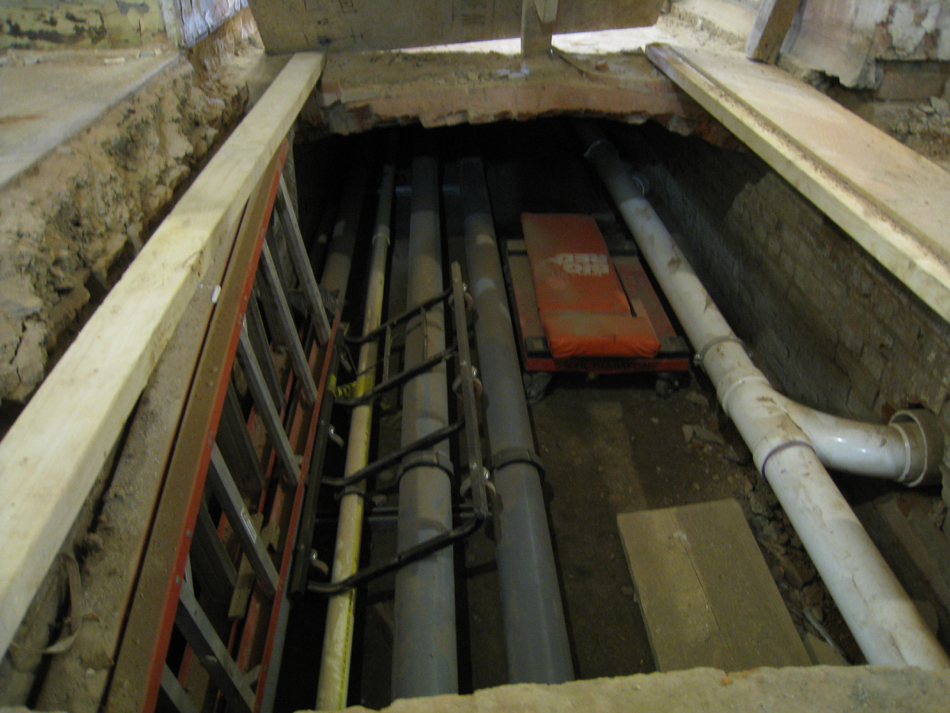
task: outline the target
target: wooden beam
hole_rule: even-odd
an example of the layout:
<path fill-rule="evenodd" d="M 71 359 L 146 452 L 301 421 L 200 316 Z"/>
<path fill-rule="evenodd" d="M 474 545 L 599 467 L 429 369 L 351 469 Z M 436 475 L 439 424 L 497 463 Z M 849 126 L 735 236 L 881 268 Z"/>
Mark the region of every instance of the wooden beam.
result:
<path fill-rule="evenodd" d="M 864 121 L 818 91 L 773 66 L 663 45 L 650 45 L 646 53 L 660 69 L 752 149 L 945 320 L 950 321 L 950 216 L 945 208 L 950 191 L 950 174 Z"/>
<path fill-rule="evenodd" d="M 775 64 L 787 33 L 800 6 L 800 0 L 762 0 L 746 44 L 745 51 L 746 55 L 755 60 L 771 64 Z"/>
<path fill-rule="evenodd" d="M 550 55 L 554 27 L 557 14 L 557 0 L 523 0 L 522 9 L 521 40 L 521 53 L 523 57 L 536 57 Z"/>
<path fill-rule="evenodd" d="M 520 37 L 523 0 L 388 0 L 382 13 L 379 0 L 310 0 L 306 2 L 282 0 L 248 0 L 267 51 L 271 55 L 310 49 L 328 53 L 394 49 Z M 659 15 L 660 0 L 572 0 L 559 3 L 557 18 L 558 32 L 578 32 L 654 25 Z M 544 0 L 539 4 L 546 13 L 549 0 Z"/>
<path fill-rule="evenodd" d="M 249 196 L 314 87 L 323 67 L 322 54 L 304 54 L 293 57 L 265 94 L 220 149 L 157 230 L 31 400 L 0 445 L 0 544 L 5 554 L 0 560 L 0 650 L 5 652 L 39 584 L 49 568 L 129 414 L 220 243 L 235 230 Z"/>

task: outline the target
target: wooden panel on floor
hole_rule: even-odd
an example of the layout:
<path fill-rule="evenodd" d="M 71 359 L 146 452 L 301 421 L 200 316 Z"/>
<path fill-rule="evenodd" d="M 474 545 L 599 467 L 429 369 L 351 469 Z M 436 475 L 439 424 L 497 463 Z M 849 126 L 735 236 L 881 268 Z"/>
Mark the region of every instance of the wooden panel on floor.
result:
<path fill-rule="evenodd" d="M 946 209 L 950 188 L 950 174 L 863 120 L 821 93 L 774 66 L 666 45 L 649 45 L 647 55 L 673 80 L 817 206 L 944 319 L 950 319 L 950 213 Z"/>
<path fill-rule="evenodd" d="M 522 0 L 495 0 L 491 3 L 468 0 L 390 0 L 380 12 L 378 0 L 249 0 L 268 54 L 278 54 L 309 49 L 329 52 L 381 50 L 517 37 L 521 36 Z M 556 31 L 561 33 L 654 25 L 659 14 L 660 0 L 627 0 L 621 3 L 610 0 L 574 0 L 558 5 Z M 551 0 L 541 4 L 546 8 Z"/>
<path fill-rule="evenodd" d="M 324 64 L 321 54 L 296 55 L 201 173 L 158 228 L 34 396 L 0 444 L 0 543 L 5 555 L 0 561 L 0 652 L 5 651 L 36 590 L 53 561 L 153 369 L 220 245 L 235 230 L 251 193 L 315 85 Z"/>
<path fill-rule="evenodd" d="M 734 672 L 764 666 L 772 667 L 809 665 L 810 660 L 738 504 L 733 499 L 665 509 L 621 514 L 616 518 L 635 587 L 657 667 L 661 672 L 708 666 Z"/>

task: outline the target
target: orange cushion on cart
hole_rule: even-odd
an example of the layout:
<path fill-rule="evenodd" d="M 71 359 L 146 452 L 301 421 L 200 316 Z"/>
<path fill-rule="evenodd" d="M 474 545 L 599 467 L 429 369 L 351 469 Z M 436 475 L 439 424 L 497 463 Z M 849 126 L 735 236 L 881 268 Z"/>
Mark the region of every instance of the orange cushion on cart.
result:
<path fill-rule="evenodd" d="M 648 320 L 634 315 L 596 223 L 590 216 L 566 214 L 526 214 L 522 214 L 522 225 L 536 293 L 540 319 L 552 355 L 557 358 L 584 356 L 639 357 L 652 358 L 659 352 L 660 344 Z"/>

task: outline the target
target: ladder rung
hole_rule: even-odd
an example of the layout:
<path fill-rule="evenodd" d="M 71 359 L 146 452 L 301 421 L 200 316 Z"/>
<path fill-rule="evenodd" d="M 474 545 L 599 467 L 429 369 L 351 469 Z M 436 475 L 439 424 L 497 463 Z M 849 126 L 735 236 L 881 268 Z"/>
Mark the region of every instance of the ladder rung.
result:
<path fill-rule="evenodd" d="M 273 596 L 276 592 L 279 576 L 258 532 L 251 521 L 251 516 L 247 510 L 229 469 L 216 443 L 211 454 L 211 466 L 208 471 L 208 479 L 227 517 L 241 544 L 242 550 L 249 560 L 267 596 Z"/>
<path fill-rule="evenodd" d="M 200 713 L 200 710 L 182 685 L 166 663 L 162 672 L 161 687 L 161 691 L 165 697 L 167 703 L 171 708 L 179 713 Z"/>
<path fill-rule="evenodd" d="M 287 300 L 270 250 L 265 239 L 262 249 L 260 265 L 263 279 L 259 284 L 268 291 L 276 307 L 277 327 L 280 333 L 280 341 L 287 347 L 292 366 L 301 384 L 303 400 L 308 404 L 314 404 L 317 396 L 315 383 L 309 368 L 308 362 L 299 338 Z"/>
<path fill-rule="evenodd" d="M 242 329 L 237 354 L 240 363 L 271 443 L 284 470 L 289 481 L 296 484 L 298 477 L 298 464 L 277 411 L 267 391 L 258 361 L 251 345 L 245 323 Z"/>
<path fill-rule="evenodd" d="M 242 674 L 202 608 L 196 599 L 191 578 L 191 565 L 189 560 L 181 589 L 176 616 L 176 624 L 215 684 L 229 703 L 237 710 L 248 713 L 252 711 L 254 700 L 254 694 L 248 685 L 244 682 Z"/>
<path fill-rule="evenodd" d="M 330 336 L 330 325 L 321 294 L 308 257 L 297 218 L 285 179 L 281 175 L 279 187 L 279 214 L 287 234 L 287 247 L 296 273 L 309 307 L 310 313 L 317 332 L 319 342 L 321 346 L 328 343 Z"/>
<path fill-rule="evenodd" d="M 237 572 L 231 559 L 228 555 L 217 529 L 203 499 L 200 504 L 196 521 L 191 555 L 195 562 L 195 572 L 202 590 L 215 600 L 226 601 L 230 599 L 237 580 Z"/>
<path fill-rule="evenodd" d="M 246 420 L 242 410 L 239 398 L 232 382 L 229 382 L 215 439 L 227 461 L 232 464 L 236 482 L 242 493 L 253 497 L 259 494 L 264 482 L 264 474 L 259 457 L 249 434 Z"/>
<path fill-rule="evenodd" d="M 271 352 L 269 343 L 261 312 L 260 305 L 256 296 L 252 295 L 249 301 L 246 314 L 249 334 L 256 354 L 260 355 L 259 360 L 263 375 L 275 406 L 280 410 L 284 406 L 283 392 Z M 275 316 L 273 321 L 277 321 Z"/>

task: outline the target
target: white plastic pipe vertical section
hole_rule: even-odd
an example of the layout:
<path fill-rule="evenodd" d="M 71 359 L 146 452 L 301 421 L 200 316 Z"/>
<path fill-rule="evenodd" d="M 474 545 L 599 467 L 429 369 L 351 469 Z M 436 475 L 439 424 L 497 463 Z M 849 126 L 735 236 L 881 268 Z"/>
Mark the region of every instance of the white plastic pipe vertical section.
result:
<path fill-rule="evenodd" d="M 355 590 L 351 589 L 329 598 L 328 609 L 316 704 L 317 710 L 338 710 L 346 707 L 352 649 Z M 364 334 L 378 327 L 381 321 L 385 283 L 385 271 L 390 241 L 390 227 L 396 167 L 387 164 L 384 169 L 374 235 L 363 328 Z M 355 573 L 358 567 L 363 521 L 363 484 L 354 486 L 355 492 L 342 497 L 332 574 L 332 581 L 339 581 Z M 365 466 L 369 455 L 373 406 L 369 404 L 355 407 L 352 413 L 344 475 L 351 475 Z M 376 343 L 368 342 L 361 347 L 358 364 L 358 374 L 370 374 L 377 357 Z"/>
<path fill-rule="evenodd" d="M 704 367 L 716 387 L 720 401 L 752 451 L 756 463 L 770 483 L 870 664 L 899 666 L 915 665 L 931 669 L 948 668 L 950 662 L 818 459 L 806 437 L 776 398 L 764 375 L 751 362 L 735 335 L 649 203 L 641 196 L 612 145 L 602 139 L 588 140 L 587 157 L 596 167 L 692 343 L 701 349 Z"/>

